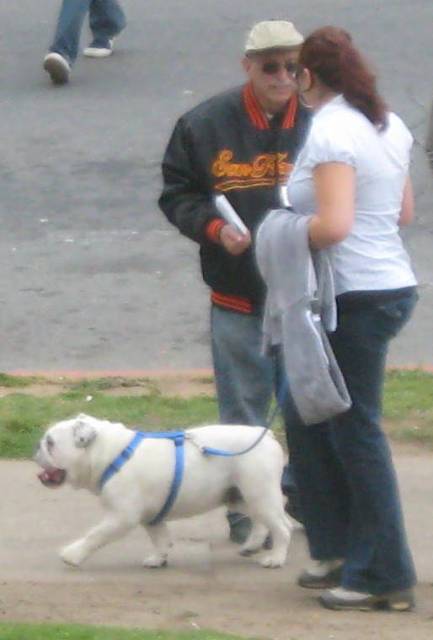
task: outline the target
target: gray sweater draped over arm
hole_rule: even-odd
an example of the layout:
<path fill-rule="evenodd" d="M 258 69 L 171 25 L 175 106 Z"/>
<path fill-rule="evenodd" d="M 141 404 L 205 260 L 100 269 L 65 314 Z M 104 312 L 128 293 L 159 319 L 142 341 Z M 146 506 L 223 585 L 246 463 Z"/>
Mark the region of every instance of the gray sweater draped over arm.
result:
<path fill-rule="evenodd" d="M 265 353 L 274 345 L 281 345 L 290 393 L 300 417 L 306 425 L 319 423 L 347 410 L 352 404 L 343 378 L 333 353 L 326 333 L 336 329 L 336 306 L 331 262 L 327 250 L 310 252 L 308 233 L 309 217 L 300 215 L 286 209 L 279 209 L 270 212 L 259 227 L 256 239 L 256 257 L 259 269 L 267 287 L 267 294 L 263 328 Z"/>

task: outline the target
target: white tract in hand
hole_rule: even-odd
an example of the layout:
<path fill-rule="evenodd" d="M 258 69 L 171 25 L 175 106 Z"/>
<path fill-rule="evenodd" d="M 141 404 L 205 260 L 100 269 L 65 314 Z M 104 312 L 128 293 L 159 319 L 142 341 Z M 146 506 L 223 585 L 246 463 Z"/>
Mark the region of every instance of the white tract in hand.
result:
<path fill-rule="evenodd" d="M 237 213 L 228 200 L 224 195 L 220 194 L 221 195 L 216 195 L 214 199 L 217 210 L 226 221 L 228 223 L 234 226 L 240 233 L 244 235 L 248 233 L 247 228 Z"/>

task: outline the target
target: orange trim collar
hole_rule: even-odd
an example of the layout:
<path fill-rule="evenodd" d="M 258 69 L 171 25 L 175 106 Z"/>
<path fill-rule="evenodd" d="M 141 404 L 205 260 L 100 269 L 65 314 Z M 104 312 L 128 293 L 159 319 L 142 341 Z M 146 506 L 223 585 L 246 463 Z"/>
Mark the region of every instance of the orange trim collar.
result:
<path fill-rule="evenodd" d="M 251 83 L 247 83 L 243 89 L 243 99 L 244 105 L 251 122 L 256 129 L 270 129 L 270 124 L 259 103 L 255 94 Z M 281 127 L 283 129 L 288 129 L 293 128 L 298 107 L 298 99 L 296 95 L 293 95 L 289 100 Z"/>

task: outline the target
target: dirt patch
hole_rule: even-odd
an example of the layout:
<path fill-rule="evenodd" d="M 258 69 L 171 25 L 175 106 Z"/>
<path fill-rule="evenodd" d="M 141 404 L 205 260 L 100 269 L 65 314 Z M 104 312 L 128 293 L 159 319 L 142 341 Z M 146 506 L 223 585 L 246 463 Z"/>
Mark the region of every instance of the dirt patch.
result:
<path fill-rule="evenodd" d="M 148 540 L 141 529 L 101 550 L 79 569 L 66 568 L 57 557 L 57 549 L 74 539 L 99 520 L 102 509 L 94 496 L 67 488 L 56 491 L 48 491 L 36 481 L 34 466 L 29 462 L 4 461 L 0 463 L 0 484 L 14 486 L 14 492 L 5 492 L 2 499 L 2 526 L 0 530 L 0 563 L 2 567 L 0 586 L 0 621 L 57 622 L 120 626 L 147 629 L 177 629 L 193 633 L 198 629 L 211 629 L 269 640 L 430 640 L 433 636 L 433 568 L 429 533 L 432 514 L 431 491 L 426 485 L 426 479 L 431 476 L 431 457 L 397 456 L 408 510 L 408 524 L 420 576 L 420 585 L 416 588 L 417 609 L 410 613 L 369 612 L 333 612 L 322 609 L 317 601 L 317 593 L 296 587 L 296 577 L 308 560 L 303 529 L 294 531 L 286 565 L 282 569 L 268 570 L 257 565 L 254 558 L 243 558 L 238 555 L 236 546 L 228 542 L 223 510 L 169 524 L 174 542 L 167 569 L 151 570 L 142 568 L 139 561 L 148 551 Z"/>
<path fill-rule="evenodd" d="M 192 637 L 196 629 L 211 629 L 269 640 L 430 640 L 433 636 L 433 575 L 431 525 L 431 458 L 418 446 L 395 445 L 393 449 L 399 468 L 411 539 L 420 573 L 421 584 L 417 588 L 417 610 L 406 614 L 379 612 L 332 612 L 322 609 L 317 601 L 317 594 L 296 587 L 296 577 L 307 561 L 305 538 L 300 530 L 294 534 L 286 566 L 280 570 L 264 570 L 249 559 L 240 558 L 227 540 L 223 519 L 206 519 L 193 526 L 187 521 L 173 524 L 175 535 L 174 558 L 166 570 L 144 570 L 138 565 L 146 544 L 142 531 L 101 551 L 89 565 L 75 571 L 63 567 L 55 551 L 95 522 L 98 506 L 94 497 L 80 492 L 49 492 L 35 483 L 35 470 L 31 463 L 6 461 L 0 463 L 0 485 L 14 487 L 14 492 L 4 492 L 1 505 L 0 558 L 2 577 L 0 584 L 0 621 L 60 622 L 190 631 Z M 212 378 L 183 377 L 119 380 L 101 392 L 122 395 L 157 392 L 169 396 L 214 395 Z M 42 396 L 70 390 L 71 380 L 54 380 L 19 388 L 3 387 L 0 395 L 19 392 Z"/>
<path fill-rule="evenodd" d="M 64 393 L 68 387 L 60 384 L 39 383 L 21 387 L 0 387 L 0 399 L 12 394 L 18 394 L 32 395 L 38 397 L 47 397 Z"/>
<path fill-rule="evenodd" d="M 211 396 L 215 395 L 214 381 L 212 375 L 186 375 L 174 375 L 148 376 L 140 378 L 130 377 L 119 377 L 83 378 L 78 381 L 64 376 L 41 378 L 36 382 L 22 386 L 0 386 L 0 398 L 17 393 L 42 397 L 47 397 L 64 393 L 84 383 L 88 383 L 91 389 L 95 389 L 99 392 L 115 396 L 135 396 L 152 394 L 156 393 L 168 397 L 179 397 L 186 398 L 198 396 Z"/>
<path fill-rule="evenodd" d="M 313 596 L 289 585 L 269 588 L 269 584 L 232 585 L 209 578 L 207 585 L 194 584 L 196 576 L 185 572 L 184 580 L 164 589 L 158 578 L 143 580 L 143 584 L 93 582 L 89 584 L 42 584 L 37 582 L 17 583 L 5 582 L 1 584 L 1 619 L 28 622 L 60 622 L 160 629 L 191 630 L 191 638 L 195 629 L 211 629 L 251 637 L 278 640 L 431 640 L 433 631 L 432 606 L 433 588 L 425 586 L 418 589 L 418 612 L 402 614 L 382 612 L 332 612 L 321 609 Z"/>

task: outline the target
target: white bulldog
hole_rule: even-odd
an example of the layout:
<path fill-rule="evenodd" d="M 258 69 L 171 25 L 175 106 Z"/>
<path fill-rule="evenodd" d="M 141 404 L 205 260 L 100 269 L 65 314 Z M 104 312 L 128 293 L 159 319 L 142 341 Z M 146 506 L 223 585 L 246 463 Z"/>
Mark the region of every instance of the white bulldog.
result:
<path fill-rule="evenodd" d="M 251 534 L 240 550 L 244 556 L 260 550 L 268 533 L 272 535 L 273 547 L 259 559 L 263 567 L 280 567 L 285 563 L 292 526 L 285 512 L 280 484 L 284 460 L 283 450 L 270 431 L 249 453 L 233 457 L 209 456 L 202 452 L 202 446 L 237 452 L 248 448 L 260 435 L 260 429 L 238 425 L 216 425 L 200 427 L 186 430 L 184 448 L 184 473 L 177 496 L 172 507 L 162 522 L 154 525 L 149 525 L 163 507 L 170 492 L 175 467 L 174 442 L 167 439 L 146 438 L 141 441 L 131 457 L 100 489 L 99 484 L 104 472 L 130 442 L 136 433 L 123 425 L 81 414 L 75 418 L 59 422 L 49 428 L 40 442 L 34 459 L 43 469 L 38 478 L 47 486 L 58 487 L 66 480 L 75 488 L 85 488 L 100 496 L 107 513 L 101 523 L 92 529 L 83 537 L 63 548 L 60 555 L 67 564 L 78 566 L 97 549 L 120 537 L 139 524 L 144 526 L 154 546 L 154 553 L 143 562 L 146 567 L 159 567 L 166 564 L 170 540 L 165 522 L 202 513 L 224 504 L 249 516 L 253 522 Z"/>

